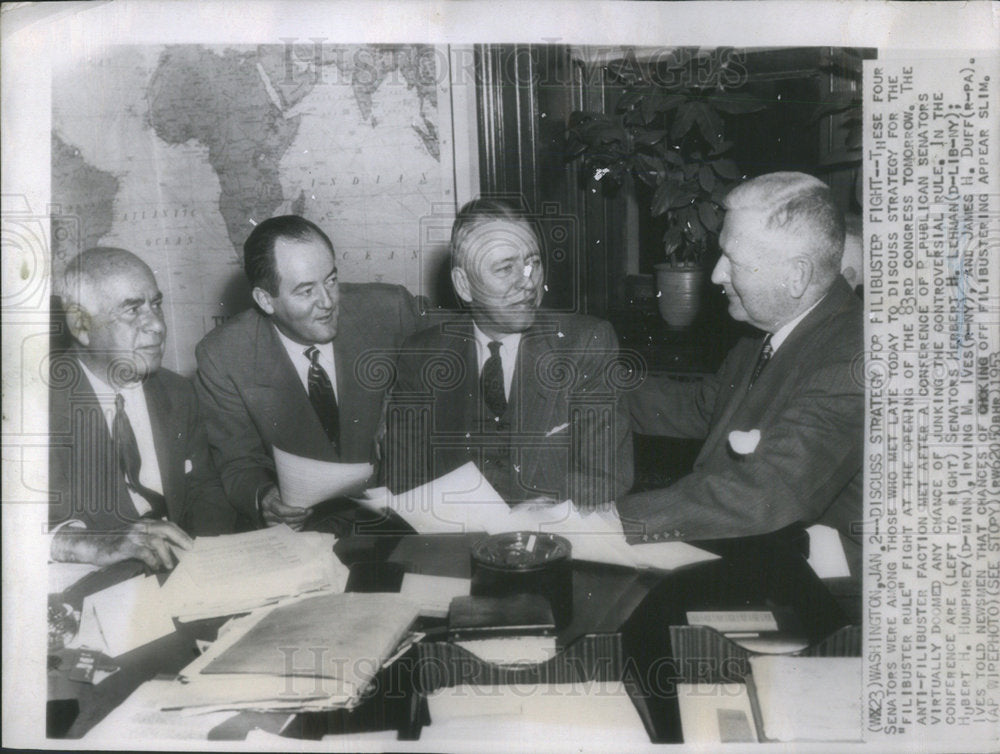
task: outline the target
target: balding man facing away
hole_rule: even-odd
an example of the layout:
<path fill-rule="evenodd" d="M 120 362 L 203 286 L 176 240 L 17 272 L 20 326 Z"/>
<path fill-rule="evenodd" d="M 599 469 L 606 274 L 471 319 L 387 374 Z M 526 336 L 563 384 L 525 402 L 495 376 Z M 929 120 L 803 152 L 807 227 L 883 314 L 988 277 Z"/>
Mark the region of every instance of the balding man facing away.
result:
<path fill-rule="evenodd" d="M 628 495 L 617 504 L 631 541 L 706 540 L 765 534 L 796 524 L 826 523 L 839 531 L 855 579 L 860 577 L 860 540 L 864 389 L 854 374 L 862 352 L 862 306 L 840 274 L 844 235 L 843 217 L 832 201 L 827 185 L 802 173 L 775 173 L 749 180 L 730 192 L 720 243 L 723 252 L 711 278 L 728 296 L 730 316 L 763 330 L 763 337 L 743 339 L 728 355 L 718 373 L 697 384 L 649 380 L 631 396 L 632 426 L 637 432 L 705 440 L 692 472 L 670 487 Z"/>
<path fill-rule="evenodd" d="M 192 384 L 161 366 L 166 334 L 162 308 L 163 297 L 147 264 L 125 249 L 91 248 L 71 260 L 56 285 L 73 345 L 52 359 L 50 401 L 50 524 L 57 529 L 51 545 L 52 559 L 103 565 L 135 557 L 155 569 L 173 566 L 175 560 L 170 547 L 188 547 L 191 534 L 218 534 L 233 530 L 236 517 L 213 470 Z"/>

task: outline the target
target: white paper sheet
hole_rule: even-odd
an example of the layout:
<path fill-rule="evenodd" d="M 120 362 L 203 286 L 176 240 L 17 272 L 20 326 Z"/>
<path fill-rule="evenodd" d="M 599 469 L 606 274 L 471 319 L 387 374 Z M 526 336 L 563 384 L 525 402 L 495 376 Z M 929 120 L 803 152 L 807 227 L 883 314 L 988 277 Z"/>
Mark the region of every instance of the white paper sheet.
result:
<path fill-rule="evenodd" d="M 850 577 L 850 571 L 839 533 L 836 529 L 825 525 L 816 524 L 807 528 L 810 540 L 810 553 L 808 562 L 816 574 L 822 579 L 842 577 Z"/>
<path fill-rule="evenodd" d="M 749 696 L 745 685 L 738 683 L 680 683 L 677 690 L 684 745 L 698 745 L 728 743 L 758 743 L 758 738 Z"/>
<path fill-rule="evenodd" d="M 482 686 L 463 685 L 441 689 L 428 696 L 431 725 L 422 729 L 420 743 L 429 745 L 463 742 L 466 749 L 469 741 L 503 741 L 508 750 L 537 750 L 541 741 L 586 741 L 587 748 L 627 751 L 631 748 L 648 747 L 650 742 L 642 722 L 624 687 L 619 683 L 588 682 L 577 684 Z"/>
<path fill-rule="evenodd" d="M 447 617 L 451 601 L 454 597 L 470 595 L 471 579 L 410 573 L 405 573 L 401 584 L 400 593 L 420 606 L 420 614 L 429 617 Z"/>
<path fill-rule="evenodd" d="M 365 483 L 373 475 L 374 467 L 367 463 L 338 463 L 315 460 L 291 454 L 275 447 L 273 451 L 276 472 L 282 500 L 286 505 L 303 508 L 311 507 L 323 501 L 336 497 L 356 494 L 363 488 Z"/>
<path fill-rule="evenodd" d="M 175 630 L 169 611 L 165 608 L 161 589 L 155 576 L 138 576 L 83 598 L 80 629 L 69 647 L 84 647 L 100 651 L 111 657 L 115 657 L 169 634 Z"/>
<path fill-rule="evenodd" d="M 176 740 L 205 741 L 212 729 L 234 716 L 234 712 L 214 713 L 194 716 L 160 710 L 160 700 L 173 694 L 179 685 L 176 681 L 152 680 L 141 685 L 120 705 L 85 735 L 81 740 L 93 745 L 121 746 L 123 742 Z"/>
<path fill-rule="evenodd" d="M 862 736 L 862 659 L 858 657 L 767 657 L 750 657 L 750 664 L 766 737 L 780 741 L 860 741 Z"/>
<path fill-rule="evenodd" d="M 366 504 L 376 508 L 386 506 L 397 513 L 419 533 L 459 533 L 496 530 L 509 515 L 510 508 L 473 463 L 469 462 L 455 470 L 410 491 L 393 496 L 384 490 L 369 491 Z"/>

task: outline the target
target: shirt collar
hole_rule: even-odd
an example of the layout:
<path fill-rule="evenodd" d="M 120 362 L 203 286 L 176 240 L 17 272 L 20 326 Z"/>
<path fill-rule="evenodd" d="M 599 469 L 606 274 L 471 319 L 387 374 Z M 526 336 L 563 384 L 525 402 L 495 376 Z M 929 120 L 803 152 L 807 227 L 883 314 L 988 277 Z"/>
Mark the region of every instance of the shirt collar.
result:
<path fill-rule="evenodd" d="M 95 374 L 86 364 L 83 360 L 77 357 L 77 361 L 92 387 L 95 393 L 98 397 L 107 396 L 113 396 L 118 393 L 129 394 L 143 394 L 143 381 L 138 381 L 115 388 Z"/>
<path fill-rule="evenodd" d="M 770 344 L 773 354 L 788 337 L 794 329 L 826 296 L 823 296 L 807 309 L 792 320 L 781 327 L 771 335 Z"/>
<path fill-rule="evenodd" d="M 509 333 L 495 339 L 488 336 L 479 328 L 477 324 L 473 321 L 474 335 L 476 341 L 480 348 L 480 352 L 488 352 L 488 345 L 495 340 L 499 341 L 504 347 L 512 353 L 516 352 L 523 333 Z"/>
<path fill-rule="evenodd" d="M 305 359 L 305 350 L 312 346 L 308 344 L 301 344 L 289 338 L 272 322 L 272 325 L 279 338 L 279 339 L 293 361 Z M 332 359 L 333 351 L 333 342 L 332 341 L 322 344 L 310 344 L 314 347 L 317 348 L 321 355 L 326 356 Z"/>

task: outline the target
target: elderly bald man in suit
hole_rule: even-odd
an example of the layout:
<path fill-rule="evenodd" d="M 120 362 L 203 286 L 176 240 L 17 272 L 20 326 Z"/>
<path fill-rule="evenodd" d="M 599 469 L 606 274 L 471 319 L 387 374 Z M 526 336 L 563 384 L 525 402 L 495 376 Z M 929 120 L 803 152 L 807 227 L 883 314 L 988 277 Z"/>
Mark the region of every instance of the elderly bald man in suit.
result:
<path fill-rule="evenodd" d="M 212 465 L 194 390 L 189 381 L 161 366 L 166 335 L 161 293 L 151 269 L 135 255 L 121 248 L 99 247 L 85 251 L 70 261 L 56 284 L 72 343 L 66 352 L 52 354 L 50 391 L 50 523 L 56 532 L 50 549 L 53 559 L 103 565 L 135 558 L 155 569 L 170 567 L 175 563 L 173 548 L 190 546 L 190 534 L 219 534 L 234 531 L 236 518 Z"/>
<path fill-rule="evenodd" d="M 727 211 L 720 239 L 722 253 L 711 279 L 725 290 L 731 317 L 760 329 L 761 336 L 741 340 L 727 356 L 719 371 L 698 384 L 651 378 L 630 396 L 633 429 L 646 434 L 705 439 L 692 472 L 671 486 L 626 496 L 616 504 L 631 541 L 708 540 L 767 534 L 798 524 L 825 523 L 838 530 L 856 584 L 860 581 L 861 543 L 858 525 L 861 519 L 864 390 L 855 373 L 863 351 L 862 305 L 840 273 L 845 223 L 825 183 L 805 174 L 784 172 L 757 177 L 736 187 L 726 198 Z"/>

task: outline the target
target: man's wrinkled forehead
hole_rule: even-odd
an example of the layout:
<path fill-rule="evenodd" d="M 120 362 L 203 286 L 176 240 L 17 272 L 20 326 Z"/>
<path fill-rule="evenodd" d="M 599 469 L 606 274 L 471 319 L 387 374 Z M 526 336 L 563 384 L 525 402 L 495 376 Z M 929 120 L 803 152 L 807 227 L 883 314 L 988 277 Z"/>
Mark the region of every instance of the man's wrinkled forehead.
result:
<path fill-rule="evenodd" d="M 537 240 L 529 225 L 525 222 L 505 219 L 495 219 L 478 224 L 470 229 L 466 237 L 462 240 L 460 258 L 464 264 L 474 264 L 482 260 L 488 254 L 500 252 L 505 254 L 516 255 L 523 259 L 538 255 L 540 251 Z"/>
<path fill-rule="evenodd" d="M 163 298 L 151 269 L 143 264 L 119 264 L 98 276 L 87 275 L 81 279 L 82 289 L 82 299 L 90 311 L 100 311 L 111 312 L 134 303 L 143 303 Z"/>

